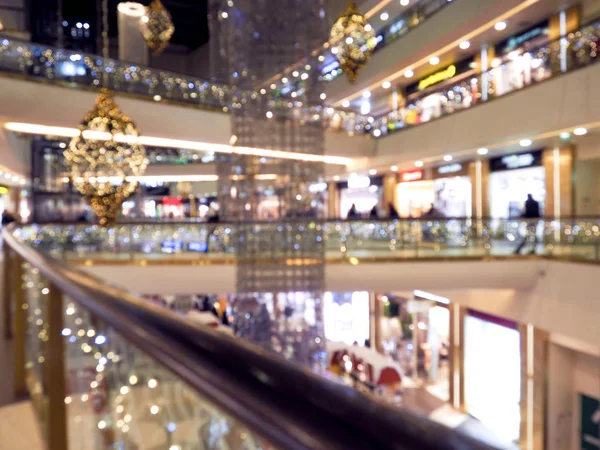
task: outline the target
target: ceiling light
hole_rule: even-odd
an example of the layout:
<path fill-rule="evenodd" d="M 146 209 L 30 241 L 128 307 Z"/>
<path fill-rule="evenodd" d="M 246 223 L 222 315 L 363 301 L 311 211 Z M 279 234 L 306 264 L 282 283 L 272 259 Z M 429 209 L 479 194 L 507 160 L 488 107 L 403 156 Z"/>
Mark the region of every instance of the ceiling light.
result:
<path fill-rule="evenodd" d="M 350 105 L 350 101 L 346 100 L 345 99 L 342 103 L 342 105 L 344 108 L 348 108 Z"/>
<path fill-rule="evenodd" d="M 469 48 L 471 44 L 469 44 L 471 43 L 467 40 L 460 42 L 459 47 L 460 49 L 465 50 Z"/>
<path fill-rule="evenodd" d="M 266 117 L 269 119 L 273 118 L 273 113 L 271 111 L 267 111 L 266 113 Z"/>
<path fill-rule="evenodd" d="M 448 162 L 453 160 L 453 157 L 450 155 L 445 155 L 443 159 L 444 159 L 444 161 Z"/>
<path fill-rule="evenodd" d="M 377 174 L 377 170 L 373 169 L 372 168 L 369 172 L 369 175 L 373 176 Z"/>
<path fill-rule="evenodd" d="M 391 169 L 393 172 L 397 172 L 398 170 L 398 166 L 394 165 L 392 167 L 391 165 Z"/>
<path fill-rule="evenodd" d="M 381 130 L 377 129 L 376 128 L 373 132 L 374 137 L 380 137 L 381 135 Z"/>
<path fill-rule="evenodd" d="M 334 182 L 335 181 L 339 181 L 340 179 L 340 177 L 336 175 L 336 176 L 333 177 Z"/>
<path fill-rule="evenodd" d="M 270 85 L 270 88 L 273 90 L 275 90 L 277 86 L 276 87 L 276 83 L 275 85 L 274 83 Z"/>
<path fill-rule="evenodd" d="M 400 0 L 400 5 L 403 6 L 408 6 L 410 2 L 409 0 Z"/>
<path fill-rule="evenodd" d="M 507 26 L 506 22 L 502 21 L 500 21 L 496 23 L 494 27 L 497 31 L 501 31 L 506 29 L 507 27 Z"/>
<path fill-rule="evenodd" d="M 385 89 L 389 89 L 391 86 L 391 82 L 389 81 L 384 81 L 382 84 L 382 88 Z"/>
<path fill-rule="evenodd" d="M 283 79 L 281 80 L 283 84 L 289 83 L 287 82 L 289 81 L 287 77 L 283 77 L 285 78 L 281 78 Z"/>
<path fill-rule="evenodd" d="M 367 31 L 371 31 L 372 30 L 372 26 L 370 24 L 366 24 L 364 28 L 366 32 Z"/>
<path fill-rule="evenodd" d="M 225 11 L 224 10 L 221 14 L 221 16 L 223 19 L 227 19 L 228 17 L 228 13 Z"/>
<path fill-rule="evenodd" d="M 478 154 L 481 155 L 486 155 L 488 153 L 488 149 L 486 148 L 479 148 L 477 151 Z"/>
<path fill-rule="evenodd" d="M 271 158 L 316 162 L 322 162 L 326 164 L 349 165 L 353 159 L 344 157 L 310 154 L 286 151 L 227 145 L 195 141 L 191 141 L 145 136 L 138 137 L 119 135 L 114 135 L 115 141 L 120 142 L 138 142 L 143 145 L 149 147 L 174 148 L 204 152 L 211 152 L 225 154 L 238 154 Z M 3 126 L 6 130 L 23 133 L 44 135 L 60 137 L 75 137 L 80 135 L 80 131 L 76 128 L 56 127 L 35 124 L 8 122 Z M 102 133 L 94 136 L 97 140 L 107 140 Z M 105 133 L 109 139 L 110 133 Z"/>
<path fill-rule="evenodd" d="M 413 77 L 414 75 L 414 74 L 413 70 L 409 69 L 404 72 L 404 77 L 409 78 Z"/>
<path fill-rule="evenodd" d="M 371 92 L 369 91 L 365 91 L 362 93 L 362 97 L 366 99 L 370 98 L 371 96 Z"/>
<path fill-rule="evenodd" d="M 320 56 L 318 58 L 319 62 L 323 62 L 325 59 L 326 58 L 322 55 L 318 55 Z"/>
<path fill-rule="evenodd" d="M 521 147 L 528 147 L 532 145 L 532 140 L 530 139 L 521 139 L 519 143 Z"/>
<path fill-rule="evenodd" d="M 494 58 L 491 62 L 491 66 L 492 68 L 496 68 L 500 66 L 502 62 L 500 58 Z"/>
<path fill-rule="evenodd" d="M 561 140 L 569 140 L 571 137 L 571 133 L 567 132 L 561 132 L 559 136 Z"/>
<path fill-rule="evenodd" d="M 385 12 L 381 13 L 380 18 L 382 21 L 385 21 L 389 19 L 389 13 L 384 11 Z"/>
<path fill-rule="evenodd" d="M 295 77 L 298 77 L 299 76 L 299 72 L 297 71 L 295 71 L 291 74 Z"/>
<path fill-rule="evenodd" d="M 153 99 L 158 102 L 159 101 L 161 101 L 162 97 L 159 95 L 154 95 Z"/>
<path fill-rule="evenodd" d="M 309 78 L 309 74 L 308 73 L 304 73 L 301 75 L 301 79 L 303 80 L 307 80 Z"/>
<path fill-rule="evenodd" d="M 435 56 L 431 58 L 430 58 L 429 62 L 431 65 L 435 65 L 439 64 L 440 60 L 439 57 Z"/>
<path fill-rule="evenodd" d="M 320 96 L 321 100 L 325 100 L 327 97 L 328 96 L 324 93 L 321 93 Z"/>
<path fill-rule="evenodd" d="M 586 128 L 582 127 L 577 127 L 579 128 L 574 129 L 573 134 L 575 134 L 577 136 L 582 136 L 587 134 L 588 132 L 588 130 Z"/>
<path fill-rule="evenodd" d="M 416 167 L 423 167 L 424 164 L 423 161 L 416 161 L 415 164 Z"/>

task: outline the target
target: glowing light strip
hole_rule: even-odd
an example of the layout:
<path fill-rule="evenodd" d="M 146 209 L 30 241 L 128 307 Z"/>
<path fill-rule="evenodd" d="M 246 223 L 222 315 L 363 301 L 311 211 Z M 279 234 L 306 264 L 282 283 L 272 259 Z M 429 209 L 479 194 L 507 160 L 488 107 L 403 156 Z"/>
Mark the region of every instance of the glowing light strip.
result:
<path fill-rule="evenodd" d="M 456 48 L 463 41 L 468 41 L 487 31 L 492 29 L 498 21 L 504 21 L 512 17 L 527 8 L 541 1 L 542 0 L 527 0 L 522 3 L 494 19 L 479 27 L 467 34 L 448 44 L 437 51 L 428 55 L 412 64 L 396 72 L 377 81 L 366 87 L 361 88 L 357 92 L 339 100 L 331 106 L 338 107 L 345 101 L 351 101 L 361 96 L 363 91 L 375 91 L 381 88 L 382 81 L 387 81 L 392 82 L 404 76 L 404 73 L 409 69 L 413 70 L 417 67 L 428 65 L 430 59 L 434 56 L 440 56 Z"/>
<path fill-rule="evenodd" d="M 229 154 L 235 154 L 311 162 L 321 162 L 328 164 L 346 166 L 352 162 L 352 158 L 334 156 L 307 154 L 277 150 L 233 146 L 225 144 L 219 144 L 145 136 L 135 136 L 115 135 L 114 139 L 119 142 L 140 143 L 147 146 L 167 148 L 179 148 L 189 150 Z M 80 130 L 73 128 L 59 127 L 24 123 L 8 122 L 3 127 L 7 130 L 21 133 L 47 135 L 70 138 L 79 136 Z M 84 131 L 83 137 L 87 139 L 108 140 L 112 137 L 109 133 Z"/>

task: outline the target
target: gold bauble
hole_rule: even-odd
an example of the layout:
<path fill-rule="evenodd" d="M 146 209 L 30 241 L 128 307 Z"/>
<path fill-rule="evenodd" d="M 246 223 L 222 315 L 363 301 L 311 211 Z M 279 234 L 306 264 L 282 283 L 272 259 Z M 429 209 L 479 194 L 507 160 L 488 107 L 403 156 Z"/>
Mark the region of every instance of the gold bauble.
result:
<path fill-rule="evenodd" d="M 139 26 L 142 35 L 150 49 L 156 54 L 161 53 L 168 44 L 175 30 L 170 13 L 164 6 L 160 0 L 153 0 L 151 4 L 146 8 L 146 14 L 141 18 Z"/>
<path fill-rule="evenodd" d="M 370 59 L 377 44 L 377 40 L 373 29 L 367 22 L 365 16 L 358 11 L 355 2 L 351 1 L 346 9 L 336 21 L 331 29 L 329 43 L 331 49 L 338 59 L 340 66 L 346 74 L 350 82 L 354 82 L 359 72 L 362 68 Z"/>
<path fill-rule="evenodd" d="M 139 143 L 139 132 L 131 119 L 122 113 L 113 98 L 113 94 L 106 89 L 102 89 L 96 100 L 95 108 L 85 116 L 79 127 L 80 135 L 72 139 L 64 155 L 70 170 L 71 179 L 74 185 L 90 205 L 97 216 L 101 225 L 108 226 L 113 224 L 120 210 L 122 202 L 136 190 L 138 183 L 136 179 L 144 173 L 148 163 L 144 146 Z"/>

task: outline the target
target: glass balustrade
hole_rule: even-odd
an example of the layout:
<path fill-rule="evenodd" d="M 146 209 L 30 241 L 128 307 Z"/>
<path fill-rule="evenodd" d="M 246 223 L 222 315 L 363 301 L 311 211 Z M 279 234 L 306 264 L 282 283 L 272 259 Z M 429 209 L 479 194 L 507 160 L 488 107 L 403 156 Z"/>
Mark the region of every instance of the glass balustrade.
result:
<path fill-rule="evenodd" d="M 14 232 L 3 230 L 4 272 L 3 304 L 7 338 L 12 340 L 13 389 L 18 398 L 29 397 L 37 415 L 45 446 L 49 450 L 141 449 L 196 450 L 219 449 L 242 450 L 270 450 L 278 448 L 376 449 L 390 448 L 443 450 L 447 448 L 486 449 L 490 447 L 407 410 L 393 407 L 329 377 L 324 377 L 228 335 L 197 324 L 175 313 L 72 268 L 39 250 L 54 253 L 71 238 L 89 251 L 117 250 L 136 244 L 123 235 L 124 228 L 103 231 L 93 227 L 50 227 L 53 231 L 44 237 L 30 225 Z M 149 228 L 144 238 L 154 239 L 167 232 Z M 191 229 L 181 229 L 181 237 L 196 237 Z"/>
<path fill-rule="evenodd" d="M 522 255 L 532 254 L 600 260 L 600 218 L 571 218 L 571 219 L 528 221 L 520 219 L 418 219 L 368 221 L 328 220 L 311 222 L 308 226 L 323 229 L 322 237 L 318 232 L 314 238 L 322 241 L 327 258 L 331 261 L 343 259 L 352 262 L 356 259 L 449 258 Z M 19 240 L 59 259 L 76 260 L 170 260 L 224 261 L 232 262 L 235 258 L 236 224 L 212 224 L 193 222 L 124 224 L 108 229 L 92 225 L 30 225 L 19 228 L 14 233 Z M 253 227 L 258 231 L 267 229 L 272 236 L 281 235 L 293 240 L 296 227 L 307 225 L 293 222 L 285 223 L 256 222 Z M 288 245 L 280 239 L 273 239 L 264 258 L 275 257 L 279 254 L 277 245 Z M 298 258 L 302 255 L 302 244 L 298 242 Z"/>

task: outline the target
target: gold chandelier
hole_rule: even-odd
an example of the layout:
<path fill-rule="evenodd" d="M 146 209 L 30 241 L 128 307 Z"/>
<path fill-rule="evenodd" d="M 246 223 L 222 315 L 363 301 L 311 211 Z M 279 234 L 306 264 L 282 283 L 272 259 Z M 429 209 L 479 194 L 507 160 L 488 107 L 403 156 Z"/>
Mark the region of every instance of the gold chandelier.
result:
<path fill-rule="evenodd" d="M 71 171 L 71 178 L 74 185 L 90 205 L 99 219 L 99 223 L 104 226 L 112 225 L 120 211 L 121 205 L 136 189 L 138 184 L 136 178 L 144 173 L 147 163 L 145 148 L 139 142 L 139 132 L 130 118 L 123 114 L 114 100 L 113 94 L 103 88 L 96 100 L 95 107 L 84 118 L 80 126 L 80 135 L 72 139 L 64 154 Z"/>
<path fill-rule="evenodd" d="M 146 8 L 146 13 L 142 18 L 139 25 L 142 35 L 150 49 L 156 54 L 161 53 L 168 44 L 175 30 L 170 13 L 164 6 L 160 0 L 153 0 L 151 4 Z"/>
<path fill-rule="evenodd" d="M 331 29 L 329 43 L 332 53 L 337 57 L 341 67 L 346 74 L 350 82 L 355 82 L 358 74 L 361 69 L 370 59 L 377 42 L 375 34 L 372 28 L 368 23 L 364 15 L 359 12 L 354 1 L 351 1 L 346 9 L 336 21 Z"/>

